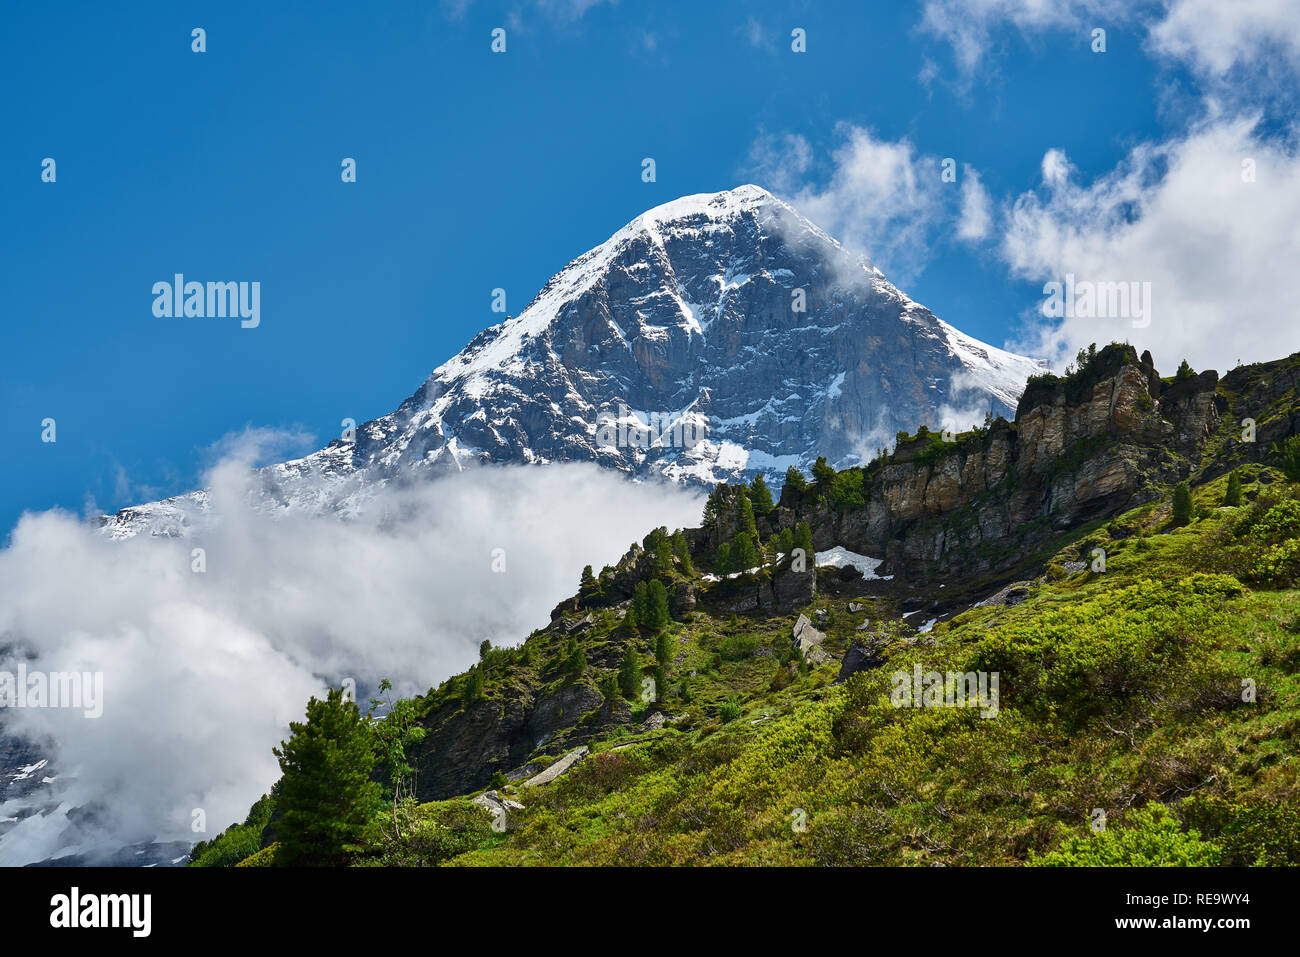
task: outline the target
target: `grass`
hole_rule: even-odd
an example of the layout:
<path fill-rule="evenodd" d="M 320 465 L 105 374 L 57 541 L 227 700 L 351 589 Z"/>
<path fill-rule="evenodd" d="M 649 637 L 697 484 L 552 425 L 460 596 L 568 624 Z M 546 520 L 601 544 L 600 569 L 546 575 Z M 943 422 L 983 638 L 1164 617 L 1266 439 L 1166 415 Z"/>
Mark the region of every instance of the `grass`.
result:
<path fill-rule="evenodd" d="M 1300 594 L 1292 587 L 1250 587 L 1206 563 L 1207 554 L 1248 510 L 1210 507 L 1222 490 L 1217 481 L 1198 490 L 1196 501 L 1210 510 L 1186 528 L 1164 532 L 1160 506 L 1134 510 L 1112 525 L 1138 527 L 1139 534 L 1113 540 L 1102 525 L 1073 536 L 1057 557 L 1072 560 L 1083 544 L 1107 549 L 1107 569 L 1041 582 L 1019 607 L 973 609 L 934 631 L 932 645 L 901 646 L 885 667 L 831 687 L 835 666 L 824 666 L 777 694 L 765 690 L 774 661 L 761 655 L 787 634 L 791 619 L 715 621 L 702 616 L 677 631 L 688 667 L 701 666 L 725 636 L 747 631 L 757 653 L 709 672 L 697 696 L 699 725 L 584 762 L 558 781 L 529 794 L 507 837 L 451 860 L 452 864 L 994 864 L 1147 861 L 1163 839 L 1168 861 L 1203 862 L 1217 854 L 1244 863 L 1300 863 L 1297 758 L 1300 723 Z M 918 663 L 935 670 L 999 670 L 1003 698 L 998 716 L 987 720 L 971 709 L 899 709 L 889 704 L 890 674 Z M 864 617 L 819 597 L 834 612 L 829 631 L 840 640 Z M 732 694 L 744 699 L 743 716 L 725 724 L 709 716 Z M 1098 809 L 1109 823 L 1099 838 L 1092 830 Z M 1255 700 L 1242 700 L 1247 680 Z"/>

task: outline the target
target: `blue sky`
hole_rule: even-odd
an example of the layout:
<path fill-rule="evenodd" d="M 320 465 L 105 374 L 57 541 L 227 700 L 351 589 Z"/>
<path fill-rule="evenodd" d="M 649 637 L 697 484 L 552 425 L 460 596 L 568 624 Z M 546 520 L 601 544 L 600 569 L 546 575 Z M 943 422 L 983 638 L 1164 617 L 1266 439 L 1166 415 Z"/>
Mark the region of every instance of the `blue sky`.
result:
<path fill-rule="evenodd" d="M 272 454 L 306 452 L 336 435 L 345 416 L 360 421 L 387 413 L 493 320 L 490 291 L 501 286 L 515 315 L 551 275 L 645 209 L 679 196 L 752 182 L 841 211 L 841 226 L 911 295 L 958 328 L 998 345 L 1023 339 L 1022 318 L 1039 302 L 1042 280 L 1072 265 L 1105 271 L 1112 249 L 1171 289 L 1190 289 L 1205 271 L 1196 251 L 1272 228 L 1295 198 L 1290 34 L 1270 39 L 1284 55 L 1263 96 L 1228 98 L 1251 80 L 1248 47 L 1231 45 L 1232 29 L 1189 26 L 1174 17 L 1200 0 L 1146 4 L 1144 17 L 1104 16 L 1101 2 L 1067 2 L 1045 22 L 1032 4 L 972 2 L 961 15 L 942 0 L 914 3 L 414 3 L 326 3 L 178 3 L 10 5 L 0 17 L 0 71 L 4 81 L 0 251 L 6 319 L 0 374 L 4 445 L 13 464 L 0 475 L 0 528 L 9 529 L 24 509 L 110 510 L 194 488 L 221 437 L 252 427 L 292 430 L 314 437 Z M 151 286 L 179 272 L 196 279 L 260 281 L 262 324 L 248 331 L 231 322 L 173 322 L 153 317 Z M 1229 187 L 1245 139 L 1273 177 L 1229 220 L 1185 219 L 1170 169 L 1193 170 L 1217 148 Z M 1242 318 L 1221 306 L 1190 334 L 1195 308 L 1177 311 L 1192 356 L 1293 349 L 1290 332 L 1260 331 L 1259 342 L 1214 342 Z M 886 158 L 921 177 L 897 208 L 859 217 L 843 196 L 880 172 L 860 166 Z M 978 237 L 958 236 L 962 189 L 975 170 L 993 219 Z M 1163 236 L 1196 232 L 1185 257 L 1171 262 Z M 936 165 L 945 156 L 961 164 L 959 184 L 940 184 Z M 1106 25 L 1106 53 L 1090 50 L 1090 27 Z M 912 218 L 923 228 L 899 246 L 895 226 Z M 340 182 L 341 158 L 357 159 L 358 182 Z M 807 30 L 807 53 L 790 51 L 792 28 Z M 492 54 L 490 32 L 506 27 L 507 52 Z M 641 182 L 641 158 L 656 159 L 657 182 Z M 191 28 L 205 28 L 207 52 L 191 52 Z M 57 443 L 41 443 L 41 421 L 57 420 Z M 56 159 L 57 182 L 41 182 L 42 158 Z M 1061 224 L 1078 233 L 1077 242 L 1059 242 Z"/>

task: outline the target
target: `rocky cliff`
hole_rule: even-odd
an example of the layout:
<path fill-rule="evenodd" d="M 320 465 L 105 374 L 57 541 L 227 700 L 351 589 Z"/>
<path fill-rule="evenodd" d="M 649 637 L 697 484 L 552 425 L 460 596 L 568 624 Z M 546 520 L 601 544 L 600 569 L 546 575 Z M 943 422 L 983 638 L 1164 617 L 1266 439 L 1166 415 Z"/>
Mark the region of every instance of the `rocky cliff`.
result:
<path fill-rule="evenodd" d="M 861 502 L 844 504 L 822 489 L 784 491 L 777 520 L 780 527 L 808 520 L 818 548 L 840 545 L 886 560 L 881 570 L 919 583 L 1009 570 L 1028 560 L 1057 533 L 1159 497 L 1169 484 L 1196 475 L 1208 455 L 1233 442 L 1238 458 L 1255 460 L 1264 454 L 1269 434 L 1286 432 L 1287 424 L 1274 424 L 1273 407 L 1288 395 L 1289 371 L 1265 388 L 1254 373 L 1239 372 L 1225 384 L 1240 383 L 1246 394 L 1222 389 L 1215 371 L 1161 380 L 1146 354 L 1141 359 L 1130 345 L 1110 345 L 1084 369 L 1066 377 L 1044 376 L 1031 379 L 1011 422 L 999 418 L 982 429 L 956 436 L 926 431 L 900 438 L 895 452 L 860 469 Z M 1271 423 L 1252 443 L 1233 439 L 1241 418 Z"/>
<path fill-rule="evenodd" d="M 549 626 L 530 637 L 524 646 L 547 666 L 525 669 L 529 679 L 512 681 L 488 698 L 465 705 L 455 678 L 422 701 L 429 736 L 420 758 L 420 798 L 442 798 L 485 786 L 495 770 L 523 777 L 557 756 L 633 723 L 633 710 L 623 698 L 602 693 L 597 676 L 615 672 L 628 648 L 653 653 L 643 636 L 619 626 L 637 584 L 658 578 L 667 584 L 674 620 L 716 623 L 743 615 L 749 626 L 787 634 L 796 615 L 826 589 L 839 595 L 865 595 L 876 610 L 921 607 L 918 593 L 937 614 L 966 607 L 1017 577 L 1035 577 L 1065 537 L 1141 504 L 1166 499 L 1173 482 L 1211 480 L 1237 465 L 1266 459 L 1272 443 L 1300 431 L 1300 356 L 1234 370 L 1221 380 L 1213 370 L 1164 378 L 1129 345 L 1110 345 L 1071 375 L 1031 378 L 1011 422 L 1001 418 L 961 436 L 927 431 L 900 436 L 896 450 L 862 467 L 826 472 L 806 487 L 787 482 L 776 506 L 753 515 L 759 544 L 769 548 L 761 568 L 751 573 L 711 574 L 718 547 L 741 531 L 740 486 L 719 486 L 706 524 L 682 531 L 695 571 L 677 559 L 657 562 L 652 537 L 632 547 L 616 567 L 603 570 L 594 584 L 556 606 Z M 884 561 L 866 577 L 854 568 L 797 568 L 788 552 L 773 558 L 777 536 L 807 522 L 816 553 L 838 548 Z M 571 647 L 581 647 L 588 666 L 570 675 L 561 664 Z"/>

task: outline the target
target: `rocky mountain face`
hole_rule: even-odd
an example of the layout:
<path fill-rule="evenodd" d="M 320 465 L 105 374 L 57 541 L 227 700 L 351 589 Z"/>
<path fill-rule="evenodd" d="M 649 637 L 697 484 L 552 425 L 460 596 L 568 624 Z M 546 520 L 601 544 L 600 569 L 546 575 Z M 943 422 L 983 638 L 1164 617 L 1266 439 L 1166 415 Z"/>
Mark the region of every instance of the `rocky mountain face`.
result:
<path fill-rule="evenodd" d="M 1015 604 L 1015 578 L 1037 576 L 1064 534 L 1168 495 L 1169 485 L 1182 480 L 1208 481 L 1243 463 L 1264 460 L 1272 443 L 1300 431 L 1300 356 L 1234 370 L 1221 380 L 1214 370 L 1161 380 L 1146 353 L 1140 358 L 1130 345 L 1110 345 L 1085 367 L 1068 377 L 1042 376 L 1030 381 L 1011 420 L 954 436 L 927 432 L 900 438 L 896 451 L 864 466 L 839 472 L 833 484 L 785 485 L 776 508 L 754 517 L 760 543 L 806 521 L 817 553 L 837 548 L 883 560 L 866 579 L 855 568 L 796 568 L 788 554 L 752 575 L 671 577 L 671 616 L 680 621 L 699 610 L 718 620 L 746 614 L 767 621 L 789 619 L 824 590 L 950 614 L 992 595 L 996 603 Z M 626 701 L 606 699 L 591 679 L 566 682 L 558 672 L 466 707 L 455 697 L 442 697 L 422 718 L 430 732 L 421 754 L 420 798 L 445 798 L 484 786 L 495 769 L 527 777 L 536 754 L 561 754 L 632 720 Z M 588 640 L 595 612 L 621 614 L 637 585 L 660 575 L 650 551 L 638 543 L 613 568 L 601 573 L 596 593 L 580 593 L 555 607 L 551 624 L 528 640 L 551 648 L 579 639 L 593 671 L 618 669 L 622 648 L 601 639 Z M 696 568 L 708 569 L 720 546 L 739 531 L 738 485 L 718 489 L 713 521 L 684 533 Z M 861 659 L 864 647 L 850 648 Z"/>
<path fill-rule="evenodd" d="M 1214 370 L 1165 383 L 1156 373 L 1147 354 L 1140 359 L 1131 346 L 1109 345 L 1087 369 L 1065 379 L 1049 375 L 1030 381 L 1012 423 L 1001 419 L 988 428 L 949 438 L 927 432 L 902 440 L 893 454 L 863 469 L 863 506 L 847 508 L 790 489 L 782 495 L 779 525 L 809 521 L 817 548 L 837 544 L 885 559 L 881 570 L 919 583 L 998 573 L 1025 562 L 1057 533 L 1163 496 L 1168 486 L 1195 473 L 1215 440 L 1231 441 L 1222 431 L 1236 418 L 1268 414 L 1267 402 L 1230 401 L 1218 390 L 1219 378 Z M 1241 444 L 1244 454 L 1262 454 L 1262 440 Z"/>
<path fill-rule="evenodd" d="M 354 441 L 339 440 L 302 459 L 260 470 L 257 497 L 266 509 L 354 510 L 377 488 L 480 463 L 590 461 L 634 475 L 710 484 L 766 473 L 778 484 L 789 464 L 805 468 L 820 454 L 841 467 L 867 461 L 902 428 L 954 426 L 962 416 L 1011 413 L 1027 377 L 1041 370 L 1037 363 L 971 339 L 901 293 L 869 262 L 849 251 L 782 201 L 755 185 L 688 197 L 651 209 L 559 272 L 520 314 L 482 332 L 460 354 L 443 364 L 394 413 L 358 426 Z M 181 534 L 208 511 L 206 493 L 200 492 L 125 510 L 101 520 L 111 537 Z"/>

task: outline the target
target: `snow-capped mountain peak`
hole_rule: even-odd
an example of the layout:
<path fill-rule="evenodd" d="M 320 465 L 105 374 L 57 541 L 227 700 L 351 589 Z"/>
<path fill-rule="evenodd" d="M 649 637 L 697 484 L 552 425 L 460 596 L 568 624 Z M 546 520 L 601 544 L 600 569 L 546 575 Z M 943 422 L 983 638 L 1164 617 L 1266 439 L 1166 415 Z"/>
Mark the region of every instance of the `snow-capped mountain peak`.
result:
<path fill-rule="evenodd" d="M 355 510 L 375 488 L 481 462 L 591 461 L 635 475 L 708 483 L 766 473 L 779 484 L 788 465 L 806 468 L 821 454 L 840 467 L 869 458 L 901 429 L 964 424 L 944 421 L 956 409 L 1011 413 L 1026 379 L 1039 364 L 966 336 L 896 289 L 869 260 L 847 249 L 779 198 L 754 184 L 688 196 L 651 208 L 559 271 L 518 315 L 479 334 L 462 352 L 443 363 L 394 413 L 359 426 L 354 444 L 337 442 L 303 459 L 264 469 L 257 486 L 268 507 Z M 208 507 L 206 497 L 195 493 L 105 518 L 110 535 L 178 534 Z"/>

